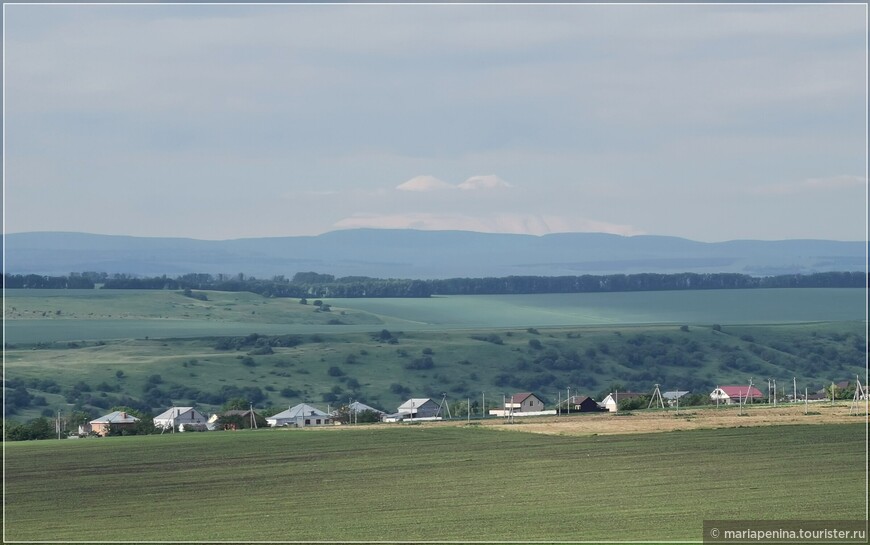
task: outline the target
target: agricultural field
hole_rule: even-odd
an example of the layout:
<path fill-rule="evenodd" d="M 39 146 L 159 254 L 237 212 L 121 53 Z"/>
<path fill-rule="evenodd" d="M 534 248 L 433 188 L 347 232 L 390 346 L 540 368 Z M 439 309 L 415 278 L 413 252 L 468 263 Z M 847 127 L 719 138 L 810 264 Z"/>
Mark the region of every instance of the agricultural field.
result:
<path fill-rule="evenodd" d="M 206 292 L 207 302 L 183 296 L 180 292 L 153 290 L 7 290 L 5 302 L 6 342 L 13 344 L 68 341 L 229 335 L 298 333 L 302 334 L 368 332 L 383 328 L 407 331 L 437 331 L 463 329 L 663 324 L 720 324 L 724 325 L 856 321 L 865 318 L 865 290 L 841 288 L 837 289 L 776 289 L 474 296 L 457 296 L 414 299 L 323 299 L 332 306 L 331 312 L 317 312 L 313 305 L 300 305 L 296 299 L 266 298 L 250 293 Z"/>
<path fill-rule="evenodd" d="M 363 426 L 339 429 L 269 430 L 10 443 L 6 444 L 5 540 L 89 541 L 138 540 L 172 541 L 467 540 L 601 541 L 605 540 L 700 541 L 703 519 L 860 519 L 866 515 L 866 440 L 864 423 L 709 429 L 644 434 L 592 435 L 549 435 L 492 429 L 478 425 L 433 425 Z"/>

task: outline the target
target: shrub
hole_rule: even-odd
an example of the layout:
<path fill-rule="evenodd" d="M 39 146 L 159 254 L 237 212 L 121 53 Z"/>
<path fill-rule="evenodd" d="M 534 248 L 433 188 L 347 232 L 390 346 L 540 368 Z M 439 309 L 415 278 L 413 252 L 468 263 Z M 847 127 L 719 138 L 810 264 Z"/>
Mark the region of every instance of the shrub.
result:
<path fill-rule="evenodd" d="M 283 397 L 290 398 L 294 398 L 299 396 L 299 392 L 289 387 L 284 387 L 280 392 L 280 393 Z"/>
<path fill-rule="evenodd" d="M 424 357 L 415 359 L 411 362 L 405 364 L 405 368 L 411 370 L 423 370 L 430 369 L 434 367 L 434 362 L 430 356 L 424 356 Z"/>
<path fill-rule="evenodd" d="M 261 346 L 257 347 L 247 353 L 249 355 L 270 355 L 274 353 L 274 351 L 270 345 L 268 344 Z"/>
<path fill-rule="evenodd" d="M 328 369 L 327 374 L 330 376 L 335 377 L 339 377 L 344 376 L 344 372 L 338 367 L 337 366 L 333 366 Z"/>

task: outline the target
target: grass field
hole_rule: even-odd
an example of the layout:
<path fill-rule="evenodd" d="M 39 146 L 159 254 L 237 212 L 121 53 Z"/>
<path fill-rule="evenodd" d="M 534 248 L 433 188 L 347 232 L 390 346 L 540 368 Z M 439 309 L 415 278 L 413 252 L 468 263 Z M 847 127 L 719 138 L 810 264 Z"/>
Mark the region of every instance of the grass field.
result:
<path fill-rule="evenodd" d="M 6 540 L 98 541 L 107 540 L 213 541 L 416 540 L 536 540 L 556 542 L 574 540 L 700 540 L 703 519 L 860 519 L 866 514 L 866 441 L 864 424 L 776 426 L 607 436 L 553 436 L 483 429 L 479 426 L 409 426 L 319 430 L 272 430 L 17 443 L 6 444 Z"/>
<path fill-rule="evenodd" d="M 7 290 L 5 302 L 6 342 L 14 344 L 66 341 L 124 339 L 131 338 L 198 337 L 210 335 L 243 335 L 253 332 L 273 334 L 292 333 L 302 334 L 374 331 L 382 327 L 410 331 L 441 331 L 461 329 L 649 324 L 765 324 L 863 320 L 865 315 L 865 291 L 860 289 L 769 289 L 761 290 L 714 290 L 696 291 L 432 297 L 427 299 L 324 299 L 334 306 L 331 313 L 315 313 L 313 305 L 300 305 L 296 299 L 268 299 L 249 293 L 206 292 L 210 300 L 201 302 L 171 291 L 103 290 Z"/>

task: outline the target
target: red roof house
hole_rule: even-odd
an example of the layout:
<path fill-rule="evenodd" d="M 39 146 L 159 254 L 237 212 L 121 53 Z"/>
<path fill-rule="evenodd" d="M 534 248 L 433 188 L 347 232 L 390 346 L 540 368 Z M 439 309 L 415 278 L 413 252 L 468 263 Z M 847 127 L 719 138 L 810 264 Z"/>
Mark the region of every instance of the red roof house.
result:
<path fill-rule="evenodd" d="M 738 403 L 755 400 L 760 400 L 764 397 L 761 391 L 755 387 L 751 387 L 747 385 L 741 385 L 737 386 L 721 386 L 716 388 L 710 395 L 710 399 L 714 402 L 718 401 L 728 404 Z"/>

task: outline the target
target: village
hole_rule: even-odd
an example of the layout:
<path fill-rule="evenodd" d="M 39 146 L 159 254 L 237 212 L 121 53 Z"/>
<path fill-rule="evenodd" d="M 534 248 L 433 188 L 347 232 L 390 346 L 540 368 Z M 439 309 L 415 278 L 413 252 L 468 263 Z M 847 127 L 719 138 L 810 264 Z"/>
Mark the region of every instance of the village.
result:
<path fill-rule="evenodd" d="M 336 410 L 327 407 L 326 411 L 306 403 L 300 403 L 273 415 L 264 417 L 251 407 L 247 409 L 233 409 L 206 415 L 195 407 L 173 407 L 152 418 L 154 429 L 162 433 L 268 428 L 309 428 L 369 422 L 397 423 L 471 419 L 471 415 L 451 414 L 445 396 L 440 400 L 429 398 L 410 398 L 399 406 L 395 412 L 389 413 L 356 401 Z M 680 400 L 688 395 L 689 391 L 674 390 L 661 392 L 657 383 L 651 394 L 628 391 L 614 391 L 599 402 L 588 396 L 567 396 L 556 403 L 556 407 L 548 409 L 542 398 L 532 392 L 505 394 L 500 408 L 488 410 L 488 416 L 512 421 L 516 418 L 567 415 L 581 413 L 617 413 L 621 410 L 680 408 Z M 710 406 L 738 405 L 741 409 L 747 404 L 777 404 L 776 390 L 768 390 L 768 396 L 751 384 L 718 386 L 708 396 Z M 116 410 L 79 426 L 77 433 L 70 434 L 71 438 L 122 435 L 138 426 L 141 419 L 124 410 Z M 812 394 L 806 391 L 801 395 L 795 389 L 781 398 L 785 404 L 833 402 L 833 391 L 854 388 L 853 405 L 867 400 L 867 389 L 857 376 L 855 383 L 841 381 Z"/>

